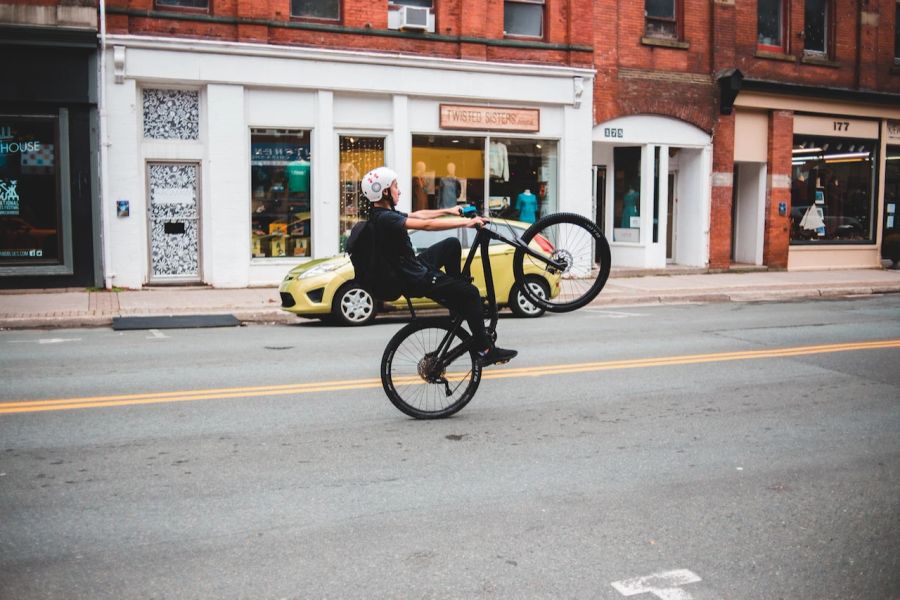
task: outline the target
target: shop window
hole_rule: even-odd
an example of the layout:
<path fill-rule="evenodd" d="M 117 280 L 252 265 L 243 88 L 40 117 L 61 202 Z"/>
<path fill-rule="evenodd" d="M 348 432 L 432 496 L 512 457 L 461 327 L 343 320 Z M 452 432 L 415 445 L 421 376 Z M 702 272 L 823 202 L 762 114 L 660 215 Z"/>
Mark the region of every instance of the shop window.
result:
<path fill-rule="evenodd" d="M 785 39 L 786 23 L 783 0 L 758 0 L 757 11 L 757 31 L 758 37 L 757 42 L 759 49 L 772 52 L 786 52 Z"/>
<path fill-rule="evenodd" d="M 804 19 L 804 52 L 812 55 L 827 56 L 830 51 L 830 41 L 831 0 L 805 0 Z"/>
<path fill-rule="evenodd" d="M 310 133 L 306 131 L 270 129 L 251 129 L 251 256 L 255 258 L 292 256 L 299 257 L 311 256 L 311 174 Z"/>
<path fill-rule="evenodd" d="M 678 39 L 677 6 L 677 0 L 645 0 L 645 35 L 651 37 L 673 39 Z"/>
<path fill-rule="evenodd" d="M 346 242 L 354 225 L 361 220 L 368 219 L 371 203 L 361 193 L 360 183 L 363 175 L 379 166 L 385 164 L 384 153 L 385 141 L 384 137 L 339 136 L 340 233 L 339 246 L 341 252 L 345 251 Z"/>
<path fill-rule="evenodd" d="M 442 208 L 465 204 L 473 204 L 482 215 L 485 209 L 484 202 L 485 179 L 484 168 L 485 138 L 461 135 L 450 136 L 414 135 L 412 141 L 412 164 L 413 170 L 412 193 L 412 211 L 427 208 Z"/>
<path fill-rule="evenodd" d="M 61 182 L 59 177 L 61 160 L 59 134 L 59 121 L 57 117 L 44 117 L 0 116 L 0 266 L 13 266 L 61 265 L 64 260 L 62 248 L 63 213 L 69 210 L 60 188 L 68 182 Z"/>
<path fill-rule="evenodd" d="M 541 216 L 557 211 L 557 142 L 548 140 L 505 138 L 491 138 L 488 145 L 489 185 L 489 212 L 491 216 L 532 223 Z"/>
<path fill-rule="evenodd" d="M 868 242 L 874 241 L 874 178 L 877 142 L 873 140 L 802 135 L 795 135 L 792 154 L 791 221 L 791 243 Z"/>
<path fill-rule="evenodd" d="M 161 9 L 178 8 L 183 9 L 208 10 L 209 0 L 155 0 L 156 7 Z"/>
<path fill-rule="evenodd" d="M 291 17 L 329 20 L 340 20 L 340 0 L 291 0 Z"/>
<path fill-rule="evenodd" d="M 504 5 L 504 35 L 515 36 L 544 37 L 544 0 L 505 0 Z"/>
<path fill-rule="evenodd" d="M 641 171 L 641 161 L 642 149 L 638 147 L 616 147 L 614 151 L 614 163 L 615 177 L 614 181 L 613 228 L 613 241 L 640 243 Z"/>

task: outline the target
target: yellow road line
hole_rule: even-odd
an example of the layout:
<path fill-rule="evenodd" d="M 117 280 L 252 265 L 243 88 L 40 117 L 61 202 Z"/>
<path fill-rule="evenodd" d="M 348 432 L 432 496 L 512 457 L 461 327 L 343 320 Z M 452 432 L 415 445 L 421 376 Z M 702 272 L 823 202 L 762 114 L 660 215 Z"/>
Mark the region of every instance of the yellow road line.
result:
<path fill-rule="evenodd" d="M 216 388 L 212 389 L 70 398 L 4 402 L 0 403 L 0 414 L 8 414 L 159 403 L 313 393 L 382 387 L 379 378 L 361 379 L 246 387 Z M 612 370 L 774 358 L 877 349 L 900 348 L 900 339 L 891 340 L 793 347 L 776 349 L 685 355 L 665 357 L 617 360 L 490 370 L 483 372 L 483 379 L 500 379 L 522 377 L 536 377 Z M 397 385 L 416 383 L 420 380 L 415 375 L 394 380 Z"/>

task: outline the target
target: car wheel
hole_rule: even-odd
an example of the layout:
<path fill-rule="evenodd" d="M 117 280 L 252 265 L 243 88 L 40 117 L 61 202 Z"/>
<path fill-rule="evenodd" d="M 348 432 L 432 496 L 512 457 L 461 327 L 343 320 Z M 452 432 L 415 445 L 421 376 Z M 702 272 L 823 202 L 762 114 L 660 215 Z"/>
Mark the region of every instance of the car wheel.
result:
<path fill-rule="evenodd" d="M 370 293 L 356 283 L 351 281 L 343 285 L 335 295 L 332 310 L 333 317 L 341 324 L 352 326 L 366 325 L 374 319 L 376 313 L 375 302 Z"/>
<path fill-rule="evenodd" d="M 536 306 L 530 302 L 520 288 L 518 284 L 514 284 L 510 294 L 509 306 L 514 315 L 523 318 L 533 318 L 542 316 L 546 311 L 542 308 Z M 530 286 L 530 290 L 536 295 L 541 298 L 547 298 L 549 294 L 549 287 L 543 279 L 531 276 L 526 278 L 526 285 Z"/>

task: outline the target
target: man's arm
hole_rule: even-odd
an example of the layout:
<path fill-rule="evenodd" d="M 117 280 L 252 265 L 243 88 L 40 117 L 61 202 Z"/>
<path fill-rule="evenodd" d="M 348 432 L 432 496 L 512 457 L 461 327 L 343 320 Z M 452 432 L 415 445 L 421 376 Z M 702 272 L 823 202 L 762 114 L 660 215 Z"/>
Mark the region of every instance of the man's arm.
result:
<path fill-rule="evenodd" d="M 435 231 L 459 228 L 474 227 L 489 222 L 489 220 L 479 216 L 471 218 L 466 218 L 426 219 L 416 218 L 411 215 L 406 220 L 405 225 L 406 229 Z M 429 211 L 419 211 L 422 212 L 431 212 Z"/>
<path fill-rule="evenodd" d="M 453 207 L 438 209 L 425 209 L 416 211 L 408 214 L 408 217 L 421 220 L 433 219 L 442 216 L 448 215 L 461 216 L 462 214 L 462 207 L 455 206 Z"/>

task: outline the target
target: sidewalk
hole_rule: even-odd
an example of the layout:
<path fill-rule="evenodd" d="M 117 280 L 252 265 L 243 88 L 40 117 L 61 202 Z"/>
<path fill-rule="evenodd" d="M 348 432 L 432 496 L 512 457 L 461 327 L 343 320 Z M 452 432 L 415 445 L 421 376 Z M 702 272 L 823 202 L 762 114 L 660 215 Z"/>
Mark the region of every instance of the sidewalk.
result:
<path fill-rule="evenodd" d="M 110 327 L 113 317 L 162 315 L 231 314 L 245 322 L 276 323 L 295 323 L 299 318 L 281 310 L 277 286 L 259 288 L 219 289 L 204 287 L 157 287 L 134 291 L 38 290 L 0 291 L 0 328 L 27 328 Z M 642 275 L 636 271 L 614 270 L 606 286 L 592 305 L 606 307 L 655 304 L 769 301 L 900 293 L 900 270 L 861 269 L 851 270 L 789 272 L 760 271 L 713 273 L 671 270 L 663 274 Z"/>

